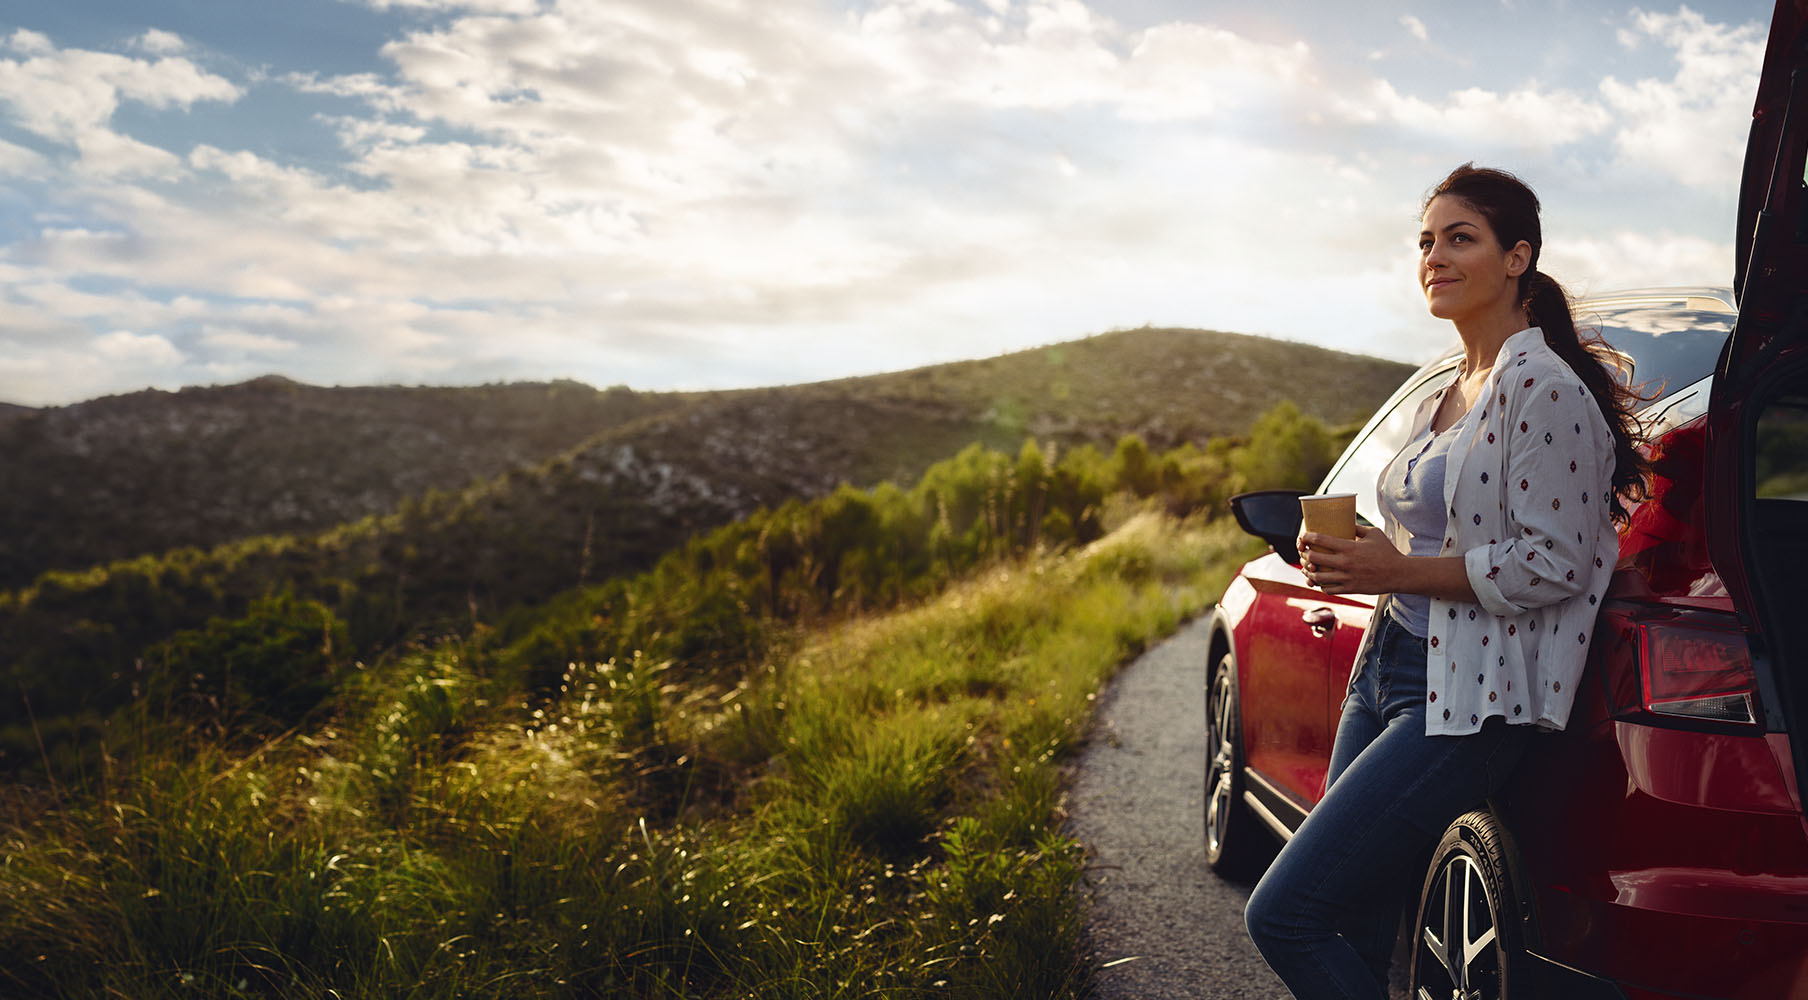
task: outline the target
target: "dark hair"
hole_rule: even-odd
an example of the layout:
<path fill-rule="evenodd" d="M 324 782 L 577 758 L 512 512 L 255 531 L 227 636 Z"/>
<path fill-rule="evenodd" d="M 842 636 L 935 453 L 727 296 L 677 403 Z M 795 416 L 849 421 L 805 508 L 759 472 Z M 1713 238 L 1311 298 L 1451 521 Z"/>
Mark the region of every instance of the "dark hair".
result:
<path fill-rule="evenodd" d="M 1538 198 L 1529 186 L 1510 173 L 1466 163 L 1452 171 L 1425 197 L 1421 213 L 1440 195 L 1462 200 L 1486 219 L 1504 251 L 1524 240 L 1530 248 L 1530 263 L 1518 279 L 1521 304 L 1532 324 L 1541 328 L 1545 341 L 1584 383 L 1597 404 L 1614 439 L 1615 457 L 1610 504 L 1611 518 L 1623 524 L 1629 517 L 1622 500 L 1643 500 L 1648 494 L 1649 462 L 1637 448 L 1641 427 L 1632 409 L 1646 398 L 1616 378 L 1616 369 L 1602 358 L 1610 349 L 1596 334 L 1584 342 L 1576 328 L 1565 289 L 1554 279 L 1537 269 L 1542 243 Z"/>

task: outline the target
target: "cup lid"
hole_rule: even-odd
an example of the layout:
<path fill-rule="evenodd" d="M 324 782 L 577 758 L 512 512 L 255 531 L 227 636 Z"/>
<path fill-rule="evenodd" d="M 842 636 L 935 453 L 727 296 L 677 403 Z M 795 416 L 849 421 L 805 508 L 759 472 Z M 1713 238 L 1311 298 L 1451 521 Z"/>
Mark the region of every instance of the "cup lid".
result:
<path fill-rule="evenodd" d="M 1353 492 L 1341 492 L 1337 493 L 1313 494 L 1300 496 L 1300 500 L 1340 499 L 1353 498 L 1357 495 Z"/>

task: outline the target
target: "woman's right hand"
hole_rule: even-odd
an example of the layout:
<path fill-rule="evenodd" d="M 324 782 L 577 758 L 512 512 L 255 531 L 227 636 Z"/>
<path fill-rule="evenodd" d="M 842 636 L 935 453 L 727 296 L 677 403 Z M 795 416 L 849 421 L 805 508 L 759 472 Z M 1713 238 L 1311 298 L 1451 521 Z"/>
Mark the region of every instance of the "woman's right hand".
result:
<path fill-rule="evenodd" d="M 1476 601 L 1462 557 L 1416 557 L 1399 551 L 1381 528 L 1358 524 L 1356 540 L 1303 531 L 1296 541 L 1301 553 L 1301 569 L 1309 584 L 1328 594 L 1379 594 L 1394 593 L 1418 594 L 1440 599 Z"/>
<path fill-rule="evenodd" d="M 1384 593 L 1390 588 L 1375 590 L 1367 589 L 1378 581 L 1399 554 L 1381 530 L 1358 525 L 1356 540 L 1303 530 L 1296 541 L 1301 556 L 1300 567 L 1309 584 L 1329 594 L 1352 593 Z"/>

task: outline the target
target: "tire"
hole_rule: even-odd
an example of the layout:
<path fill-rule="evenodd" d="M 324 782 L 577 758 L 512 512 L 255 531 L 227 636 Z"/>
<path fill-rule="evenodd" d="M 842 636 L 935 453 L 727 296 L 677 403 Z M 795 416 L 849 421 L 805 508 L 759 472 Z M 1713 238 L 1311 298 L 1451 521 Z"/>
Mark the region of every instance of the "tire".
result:
<path fill-rule="evenodd" d="M 1494 817 L 1486 811 L 1473 811 L 1455 819 L 1434 851 L 1418 906 L 1409 972 L 1409 995 L 1416 1000 L 1510 1000 L 1527 995 L 1519 978 L 1524 952 L 1517 915 L 1519 906 L 1506 865 L 1506 835 Z"/>
<path fill-rule="evenodd" d="M 1240 721 L 1234 660 L 1228 651 L 1219 658 L 1207 687 L 1204 825 L 1206 862 L 1220 876 L 1246 876 L 1252 874 L 1257 866 L 1260 832 L 1245 803 Z"/>

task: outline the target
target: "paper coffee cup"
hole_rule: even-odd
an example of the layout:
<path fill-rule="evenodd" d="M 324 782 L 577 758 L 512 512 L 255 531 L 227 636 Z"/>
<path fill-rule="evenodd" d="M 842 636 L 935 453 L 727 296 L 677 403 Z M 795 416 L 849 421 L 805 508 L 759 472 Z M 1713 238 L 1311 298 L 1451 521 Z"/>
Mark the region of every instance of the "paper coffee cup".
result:
<path fill-rule="evenodd" d="M 1304 530 L 1349 539 L 1355 539 L 1356 514 L 1355 507 L 1356 493 L 1335 493 L 1300 496 Z"/>

